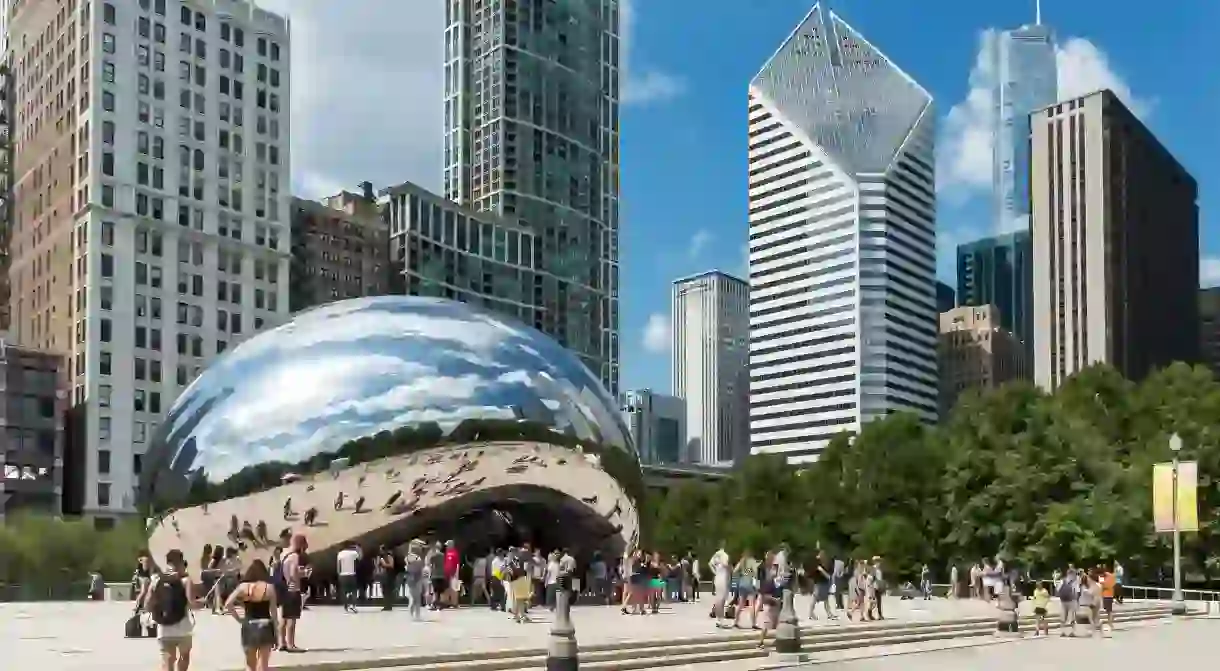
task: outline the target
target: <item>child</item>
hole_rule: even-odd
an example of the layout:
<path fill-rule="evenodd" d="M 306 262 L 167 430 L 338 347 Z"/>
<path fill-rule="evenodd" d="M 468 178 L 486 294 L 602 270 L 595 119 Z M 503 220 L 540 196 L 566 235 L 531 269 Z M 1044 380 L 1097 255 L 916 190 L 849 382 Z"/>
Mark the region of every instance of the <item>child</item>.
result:
<path fill-rule="evenodd" d="M 1049 636 L 1049 625 L 1047 619 L 1047 610 L 1050 599 L 1049 590 L 1046 581 L 1040 581 L 1037 586 L 1032 596 L 1033 608 L 1035 619 L 1035 637 L 1041 634 Z"/>

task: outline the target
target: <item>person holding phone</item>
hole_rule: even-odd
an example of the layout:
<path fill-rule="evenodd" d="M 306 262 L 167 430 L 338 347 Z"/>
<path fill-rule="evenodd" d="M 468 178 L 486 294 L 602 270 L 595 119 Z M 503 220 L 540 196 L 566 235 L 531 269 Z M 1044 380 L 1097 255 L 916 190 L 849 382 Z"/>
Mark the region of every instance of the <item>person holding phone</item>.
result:
<path fill-rule="evenodd" d="M 308 546 L 306 538 L 303 534 L 295 534 L 290 541 L 289 550 L 283 557 L 281 566 L 285 585 L 285 596 L 281 608 L 282 625 L 279 629 L 279 646 L 281 650 L 292 653 L 304 651 L 296 645 L 297 626 L 303 610 L 303 599 L 302 586 L 312 574 L 312 568 L 304 566 L 304 555 Z"/>

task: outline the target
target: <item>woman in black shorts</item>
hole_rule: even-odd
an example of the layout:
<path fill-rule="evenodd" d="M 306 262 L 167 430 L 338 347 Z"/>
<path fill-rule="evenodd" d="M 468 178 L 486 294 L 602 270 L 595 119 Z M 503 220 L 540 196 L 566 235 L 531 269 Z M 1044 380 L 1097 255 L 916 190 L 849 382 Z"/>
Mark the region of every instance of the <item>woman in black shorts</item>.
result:
<path fill-rule="evenodd" d="M 225 604 L 225 611 L 231 614 L 241 625 L 240 638 L 245 657 L 247 671 L 268 671 L 271 652 L 276 644 L 278 623 L 276 614 L 277 606 L 276 591 L 270 580 L 270 575 L 263 561 L 255 559 L 247 570 L 240 585 L 230 594 Z M 235 608 L 240 603 L 244 613 L 239 617 Z"/>

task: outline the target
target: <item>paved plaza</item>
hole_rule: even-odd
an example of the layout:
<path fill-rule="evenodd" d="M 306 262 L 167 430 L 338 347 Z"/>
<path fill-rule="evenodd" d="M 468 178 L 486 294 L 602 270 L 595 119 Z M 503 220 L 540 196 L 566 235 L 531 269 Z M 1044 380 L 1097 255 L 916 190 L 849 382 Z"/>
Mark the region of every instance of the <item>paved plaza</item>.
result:
<path fill-rule="evenodd" d="M 410 622 L 405 609 L 386 613 L 371 608 L 351 616 L 335 606 L 308 609 L 300 625 L 298 643 L 311 651 L 303 654 L 276 654 L 276 667 L 309 662 L 347 660 L 498 649 L 544 649 L 552 619 L 547 611 L 538 608 L 535 623 L 515 624 L 504 615 L 480 607 L 426 614 L 425 622 Z M 0 603 L 0 643 L 15 668 L 43 671 L 111 671 L 155 668 L 158 647 L 153 640 L 129 640 L 122 637 L 123 623 L 131 610 L 131 602 L 77 603 Z M 670 639 L 712 634 L 718 631 L 707 616 L 710 598 L 699 603 L 668 606 L 657 616 L 622 616 L 616 607 L 577 607 L 572 610 L 578 639 L 583 644 Z M 238 646 L 238 625 L 230 618 L 198 612 L 193 669 L 200 671 L 224 671 L 241 668 L 241 652 Z M 995 614 L 986 603 L 967 601 L 886 599 L 886 615 L 896 621 L 927 621 Z M 798 597 L 798 613 L 807 614 L 808 600 Z M 804 624 L 823 627 L 844 626 L 821 620 Z"/>
<path fill-rule="evenodd" d="M 1013 643 L 964 646 L 946 650 L 837 662 L 828 666 L 845 671 L 1043 671 L 1050 669 L 1105 669 L 1109 671 L 1143 671 L 1170 666 L 1183 669 L 1213 668 L 1215 664 L 1215 640 L 1220 631 L 1220 620 L 1192 619 L 1167 625 L 1163 622 L 1138 625 L 1121 625 L 1113 638 L 1063 639 L 1054 634 L 1048 639 L 1026 638 Z"/>

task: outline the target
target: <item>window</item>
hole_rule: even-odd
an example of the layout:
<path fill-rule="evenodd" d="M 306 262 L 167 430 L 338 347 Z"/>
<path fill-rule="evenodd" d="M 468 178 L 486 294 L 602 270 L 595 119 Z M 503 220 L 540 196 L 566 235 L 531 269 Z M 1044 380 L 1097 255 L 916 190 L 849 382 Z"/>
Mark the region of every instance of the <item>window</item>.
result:
<path fill-rule="evenodd" d="M 116 25 L 116 10 L 114 4 L 107 2 L 103 4 L 103 21 L 107 24 L 112 25 Z"/>
<path fill-rule="evenodd" d="M 112 354 L 107 351 L 101 351 L 99 357 L 99 373 L 102 375 L 110 375 L 112 368 Z M 107 401 L 109 397 L 108 392 L 106 395 Z"/>
<path fill-rule="evenodd" d="M 103 33 L 102 40 L 102 46 L 103 52 L 110 54 L 114 54 L 116 50 L 116 44 L 114 35 L 109 33 Z"/>
<path fill-rule="evenodd" d="M 97 454 L 98 458 L 98 474 L 109 474 L 111 469 L 111 454 L 109 450 L 98 450 Z"/>
<path fill-rule="evenodd" d="M 115 111 L 115 100 L 112 92 L 104 90 L 102 96 L 102 102 L 103 110 L 109 112 Z"/>
<path fill-rule="evenodd" d="M 110 507 L 110 501 L 111 485 L 108 483 L 97 483 L 97 505 L 100 507 Z"/>
<path fill-rule="evenodd" d="M 113 63 L 108 61 L 104 61 L 102 71 L 103 69 L 103 81 L 107 83 L 115 83 L 115 67 Z"/>
<path fill-rule="evenodd" d="M 111 385 L 102 384 L 104 385 L 99 385 L 99 392 L 98 396 L 99 400 L 99 407 L 109 407 L 111 404 L 112 389 Z"/>
<path fill-rule="evenodd" d="M 106 120 L 102 124 L 102 139 L 105 144 L 113 145 L 115 136 L 115 127 L 114 122 Z"/>
<path fill-rule="evenodd" d="M 114 242 L 114 225 L 112 222 L 104 221 L 101 224 L 101 232 L 102 244 L 108 246 L 113 246 Z"/>
<path fill-rule="evenodd" d="M 111 417 L 99 417 L 98 429 L 99 439 L 103 441 L 109 441 L 111 432 Z M 108 401 L 106 405 L 110 405 Z"/>
<path fill-rule="evenodd" d="M 105 278 L 112 278 L 114 273 L 114 258 L 112 254 L 101 254 L 101 275 Z"/>
<path fill-rule="evenodd" d="M 111 342 L 112 338 L 112 325 L 111 320 L 107 318 L 100 319 L 100 342 Z"/>

